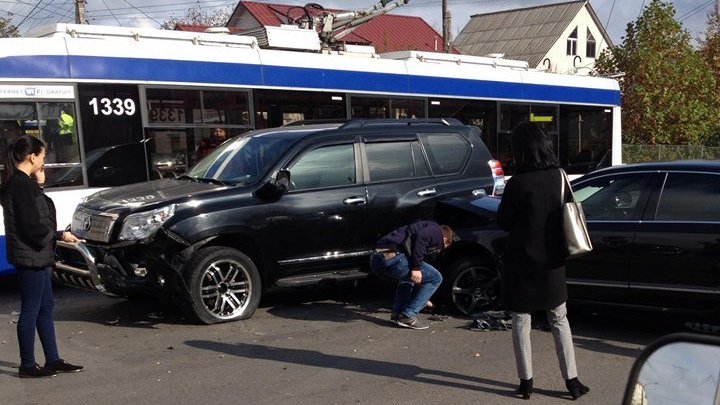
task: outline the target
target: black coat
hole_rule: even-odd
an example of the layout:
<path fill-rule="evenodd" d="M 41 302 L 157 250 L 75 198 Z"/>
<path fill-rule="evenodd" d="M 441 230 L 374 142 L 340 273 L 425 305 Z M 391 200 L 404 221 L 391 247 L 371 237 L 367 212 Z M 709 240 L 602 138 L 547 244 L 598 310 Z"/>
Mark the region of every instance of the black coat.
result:
<path fill-rule="evenodd" d="M 552 309 L 568 300 L 561 226 L 561 186 L 562 178 L 559 169 L 543 169 L 523 172 L 513 175 L 506 185 L 499 208 L 498 219 L 499 226 L 510 233 L 503 261 L 504 267 L 501 277 L 504 304 L 506 309 L 516 312 L 528 312 Z"/>
<path fill-rule="evenodd" d="M 54 252 L 55 242 L 61 233 L 56 232 L 56 226 L 55 207 L 51 200 L 45 196 L 35 180 L 19 170 L 15 170 L 13 176 L 7 184 L 2 187 L 1 200 L 3 208 L 6 237 L 7 261 L 17 267 L 31 267 L 40 268 L 54 265 L 55 259 Z"/>

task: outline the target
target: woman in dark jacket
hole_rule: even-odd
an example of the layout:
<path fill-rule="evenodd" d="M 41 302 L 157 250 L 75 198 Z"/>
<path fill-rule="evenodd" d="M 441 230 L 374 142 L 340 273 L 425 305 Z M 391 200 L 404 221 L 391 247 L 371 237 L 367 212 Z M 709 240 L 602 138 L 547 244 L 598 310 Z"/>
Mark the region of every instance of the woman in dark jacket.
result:
<path fill-rule="evenodd" d="M 531 313 L 535 311 L 545 311 L 551 326 L 562 374 L 566 381 L 566 386 L 574 400 L 590 390 L 578 380 L 570 326 L 566 314 L 567 291 L 564 259 L 566 255 L 561 230 L 561 185 L 563 180 L 551 140 L 539 126 L 529 123 L 522 123 L 513 130 L 511 144 L 517 170 L 506 185 L 499 209 L 498 224 L 510 234 L 504 258 L 504 267 L 501 280 L 505 308 L 512 313 L 512 335 L 520 386 L 517 393 L 527 400 L 532 392 L 533 380 L 530 334 L 531 328 Z"/>
<path fill-rule="evenodd" d="M 53 310 L 54 304 L 51 281 L 51 271 L 54 264 L 54 249 L 56 239 L 76 244 L 79 240 L 69 232 L 56 232 L 55 208 L 50 199 L 43 194 L 41 186 L 44 181 L 44 162 L 46 150 L 43 142 L 33 137 L 21 136 L 6 148 L 4 165 L 5 169 L 0 194 L 3 209 L 6 234 L 6 248 L 8 261 L 17 269 L 21 301 L 21 311 L 17 326 L 21 363 L 19 370 L 19 377 L 46 377 L 53 376 L 60 372 L 79 372 L 83 367 L 67 363 L 59 357 L 54 330 Z M 46 361 L 44 367 L 40 367 L 35 361 L 34 351 L 35 333 L 36 328 L 41 341 Z"/>

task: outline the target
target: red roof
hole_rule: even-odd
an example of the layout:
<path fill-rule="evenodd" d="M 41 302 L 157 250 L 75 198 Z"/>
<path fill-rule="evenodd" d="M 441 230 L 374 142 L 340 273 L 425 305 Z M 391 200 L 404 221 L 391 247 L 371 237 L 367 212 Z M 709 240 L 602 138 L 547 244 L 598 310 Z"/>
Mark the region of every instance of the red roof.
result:
<path fill-rule="evenodd" d="M 366 45 L 372 44 L 379 53 L 406 50 L 429 51 L 442 51 L 442 35 L 433 29 L 426 21 L 419 17 L 385 14 L 357 27 L 353 32 L 341 39 L 347 43 Z M 244 7 L 261 26 L 278 26 L 288 23 L 288 11 L 291 17 L 301 17 L 303 12 L 301 7 L 297 6 L 240 1 L 236 10 Z M 335 12 L 341 12 L 346 10 L 327 9 L 326 11 Z M 246 29 L 254 27 L 232 27 L 238 29 Z M 456 49 L 453 53 L 459 53 Z M 234 21 L 241 21 L 239 18 Z"/>

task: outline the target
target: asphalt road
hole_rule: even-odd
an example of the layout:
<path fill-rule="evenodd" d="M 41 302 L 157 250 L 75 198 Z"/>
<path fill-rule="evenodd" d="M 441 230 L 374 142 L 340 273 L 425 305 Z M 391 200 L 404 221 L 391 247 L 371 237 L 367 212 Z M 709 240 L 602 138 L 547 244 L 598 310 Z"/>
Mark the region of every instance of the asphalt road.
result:
<path fill-rule="evenodd" d="M 517 383 L 510 331 L 479 332 L 468 330 L 469 319 L 451 316 L 431 323 L 430 330 L 416 331 L 395 327 L 388 322 L 392 289 L 376 283 L 364 283 L 355 288 L 330 286 L 274 292 L 266 297 L 254 317 L 247 321 L 208 326 L 191 324 L 179 312 L 150 301 L 133 302 L 66 288 L 56 289 L 56 329 L 62 358 L 86 366 L 84 372 L 37 380 L 17 378 L 18 349 L 15 331 L 19 300 L 7 279 L 0 288 L 0 403 L 8 405 L 23 404 L 226 404 L 515 404 L 524 402 L 512 395 Z M 585 404 L 620 404 L 631 366 L 645 345 L 664 334 L 682 330 L 682 320 L 628 312 L 569 307 L 580 379 L 593 390 L 578 401 Z M 532 334 L 535 376 L 534 404 L 556 404 L 571 400 L 563 385 L 550 333 L 535 329 Z M 38 362 L 42 364 L 42 352 L 38 343 Z"/>

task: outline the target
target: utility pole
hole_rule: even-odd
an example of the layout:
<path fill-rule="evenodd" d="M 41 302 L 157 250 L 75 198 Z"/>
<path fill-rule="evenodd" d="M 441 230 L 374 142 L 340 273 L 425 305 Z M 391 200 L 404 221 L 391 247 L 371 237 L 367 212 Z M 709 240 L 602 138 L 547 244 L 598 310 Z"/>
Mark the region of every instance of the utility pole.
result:
<path fill-rule="evenodd" d="M 80 24 L 87 24 L 87 21 L 85 15 L 85 0 L 75 0 L 76 9 L 75 16 L 75 23 Z"/>
<path fill-rule="evenodd" d="M 715 13 L 716 18 L 720 19 L 720 0 L 716 0 L 715 11 L 716 15 Z"/>
<path fill-rule="evenodd" d="M 447 0 L 442 0 L 442 4 L 443 38 L 443 48 L 446 53 L 451 53 L 451 45 L 450 47 L 451 39 L 451 17 L 450 13 L 448 9 L 448 4 Z"/>

